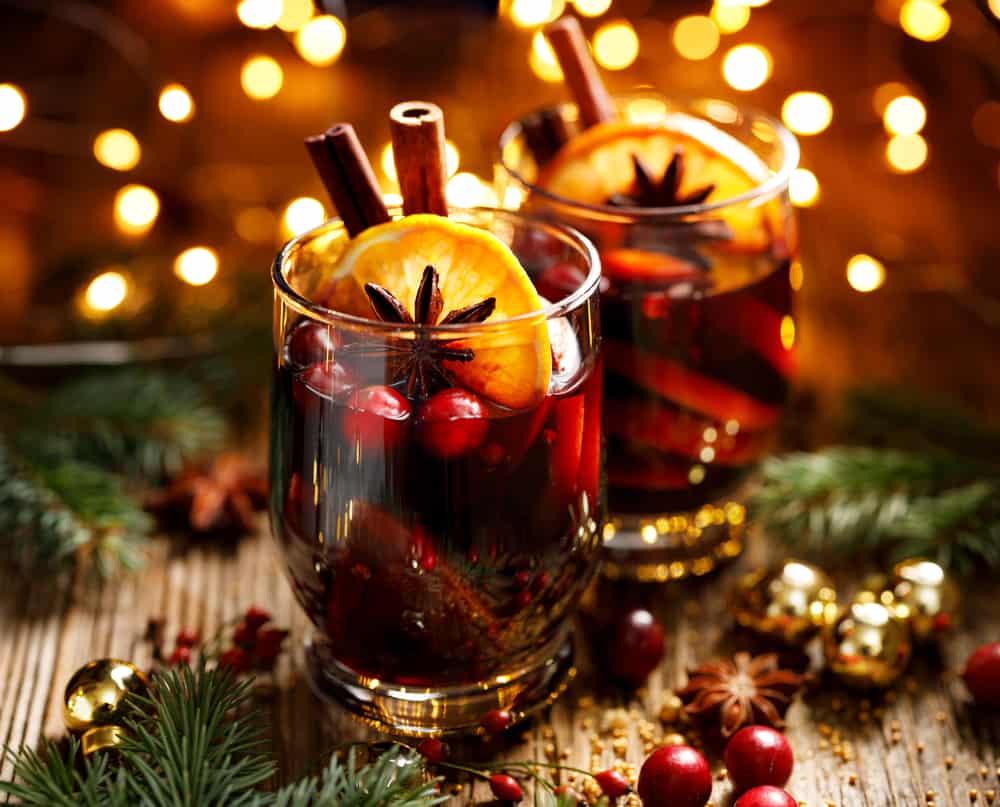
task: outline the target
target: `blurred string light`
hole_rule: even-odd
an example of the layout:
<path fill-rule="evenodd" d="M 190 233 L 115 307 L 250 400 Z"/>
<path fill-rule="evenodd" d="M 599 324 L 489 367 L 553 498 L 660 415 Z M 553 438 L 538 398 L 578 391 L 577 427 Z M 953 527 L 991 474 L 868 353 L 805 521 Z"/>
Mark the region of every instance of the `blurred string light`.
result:
<path fill-rule="evenodd" d="M 277 222 L 275 214 L 268 207 L 258 206 L 246 208 L 238 212 L 235 218 L 234 224 L 237 234 L 243 239 L 251 243 L 270 244 L 275 240 L 277 232 Z"/>
<path fill-rule="evenodd" d="M 563 78 L 562 72 L 551 46 L 540 29 L 533 35 L 531 48 L 529 56 L 529 64 L 532 70 L 538 77 L 547 82 L 560 82 Z"/>
<path fill-rule="evenodd" d="M 213 280 L 217 274 L 219 263 L 217 255 L 213 250 L 207 247 L 200 246 L 186 249 L 177 256 L 174 263 L 174 271 L 177 277 L 186 283 L 195 286 L 205 285 Z"/>
<path fill-rule="evenodd" d="M 796 336 L 796 328 L 794 319 L 789 315 L 784 315 L 780 324 L 780 338 L 782 345 L 786 350 L 790 350 L 794 347 Z"/>
<path fill-rule="evenodd" d="M 518 26 L 524 28 L 532 28 L 554 20 L 562 14 L 566 5 L 565 0 L 511 0 L 508 13 L 512 21 Z"/>
<path fill-rule="evenodd" d="M 722 70 L 724 78 L 728 84 L 736 90 L 745 91 L 755 90 L 764 84 L 770 76 L 773 64 L 770 54 L 763 46 L 752 44 L 746 44 L 737 46 L 729 50 L 724 58 Z"/>
<path fill-rule="evenodd" d="M 0 132 L 10 131 L 17 127 L 23 120 L 27 111 L 27 101 L 25 95 L 17 86 L 4 82 L 0 87 Z"/>
<path fill-rule="evenodd" d="M 973 116 L 972 123 L 973 131 L 976 139 L 984 145 L 1000 149 L 1000 101 L 987 101 L 980 105 L 976 110 Z"/>
<path fill-rule="evenodd" d="M 750 10 L 749 6 L 721 3 L 716 0 L 710 12 L 711 18 L 722 33 L 734 33 L 743 29 L 750 20 Z"/>
<path fill-rule="evenodd" d="M 872 100 L 874 109 L 877 115 L 883 116 L 887 106 L 897 97 L 910 94 L 910 89 L 903 83 L 896 81 L 890 81 L 879 85 L 874 91 Z"/>
<path fill-rule="evenodd" d="M 927 116 L 926 109 L 923 103 L 913 96 L 904 95 L 895 98 L 886 106 L 883 116 L 884 126 L 889 133 L 897 135 L 911 135 L 919 133 L 925 125 Z"/>
<path fill-rule="evenodd" d="M 667 106 L 664 101 L 653 98 L 633 98 L 626 103 L 624 114 L 627 120 L 634 123 L 654 123 L 663 120 L 667 112 Z"/>
<path fill-rule="evenodd" d="M 194 103 L 192 97 L 185 87 L 177 83 L 172 83 L 163 87 L 159 97 L 159 109 L 164 118 L 172 122 L 181 123 L 190 120 L 194 113 Z"/>
<path fill-rule="evenodd" d="M 93 145 L 93 153 L 98 162 L 106 167 L 120 171 L 127 171 L 133 169 L 141 160 L 141 147 L 135 136 L 127 130 L 119 128 L 102 131 L 95 139 Z"/>
<path fill-rule="evenodd" d="M 939 4 L 930 0 L 906 0 L 900 8 L 900 25 L 906 33 L 917 39 L 928 42 L 936 41 L 945 36 L 950 28 L 951 22 L 949 13 Z"/>
<path fill-rule="evenodd" d="M 830 125 L 833 115 L 833 106 L 829 99 L 821 93 L 806 91 L 794 93 L 787 98 L 782 107 L 782 117 L 784 121 L 793 132 L 803 135 L 814 135 L 823 131 Z"/>
<path fill-rule="evenodd" d="M 892 169 L 899 173 L 909 173 L 917 170 L 926 162 L 928 154 L 928 147 L 926 142 L 920 134 L 901 134 L 891 138 L 886 148 L 886 157 Z"/>
<path fill-rule="evenodd" d="M 454 175 L 448 182 L 446 188 L 446 196 L 449 204 L 461 207 L 486 206 L 497 206 L 497 195 L 491 186 L 474 174 L 467 172 L 461 172 Z"/>
<path fill-rule="evenodd" d="M 882 263 L 869 255 L 859 254 L 850 258 L 847 264 L 847 278 L 851 287 L 860 292 L 871 292 L 882 286 L 885 280 L 885 269 Z"/>
<path fill-rule="evenodd" d="M 258 29 L 267 29 L 274 26 L 282 16 L 283 6 L 282 0 L 241 0 L 237 7 L 237 15 L 242 23 L 248 27 Z"/>
<path fill-rule="evenodd" d="M 789 193 L 792 203 L 799 207 L 811 207 L 818 201 L 820 190 L 818 179 L 810 170 L 803 168 L 796 168 L 791 175 L 789 183 Z"/>
<path fill-rule="evenodd" d="M 596 17 L 601 15 L 608 11 L 612 4 L 612 0 L 571 0 L 576 9 L 579 14 L 585 17 Z"/>
<path fill-rule="evenodd" d="M 638 56 L 639 50 L 639 39 L 633 26 L 627 20 L 620 20 L 602 25 L 595 33 L 593 39 L 593 48 L 595 58 L 600 65 L 609 70 L 621 70 L 630 66 Z"/>
<path fill-rule="evenodd" d="M 383 147 L 380 161 L 383 172 L 387 178 L 394 183 L 397 182 L 397 177 L 392 146 L 390 142 Z M 446 172 L 448 177 L 452 177 L 457 172 L 460 161 L 460 156 L 457 148 L 451 140 L 446 140 L 445 149 Z"/>
<path fill-rule="evenodd" d="M 344 50 L 347 38 L 346 28 L 340 19 L 331 15 L 322 15 L 312 19 L 299 29 L 295 36 L 295 47 L 300 56 L 314 66 L 327 66 L 335 62 Z"/>
<path fill-rule="evenodd" d="M 798 291 L 802 288 L 804 277 L 804 272 L 803 267 L 800 261 L 796 260 L 791 263 L 789 270 L 789 283 L 793 291 Z"/>
<path fill-rule="evenodd" d="M 277 61 L 270 56 L 262 55 L 256 55 L 248 58 L 244 63 L 241 70 L 241 84 L 248 97 L 255 100 L 265 100 L 274 97 L 281 89 L 283 82 L 283 70 Z"/>
<path fill-rule="evenodd" d="M 114 204 L 114 215 L 115 221 L 120 230 L 131 235 L 140 235 L 149 231 L 157 219 L 160 208 L 159 198 L 155 192 L 147 186 L 135 184 L 130 184 L 121 188 L 116 194 Z"/>
<path fill-rule="evenodd" d="M 276 23 L 277 27 L 283 31 L 291 33 L 297 31 L 313 17 L 315 11 L 313 0 L 283 0 L 281 14 Z"/>
<path fill-rule="evenodd" d="M 676 23 L 673 33 L 673 42 L 676 49 L 681 56 L 690 60 L 704 60 L 713 54 L 719 46 L 720 34 L 715 22 L 709 17 L 701 15 L 691 15 L 682 18 Z"/>
<path fill-rule="evenodd" d="M 315 198 L 307 197 L 299 197 L 290 202 L 285 211 L 283 219 L 286 230 L 292 235 L 299 235 L 323 223 L 326 217 L 325 210 L 321 202 Z"/>
<path fill-rule="evenodd" d="M 84 292 L 83 299 L 85 309 L 95 313 L 104 313 L 114 310 L 125 300 L 128 292 L 128 281 L 123 273 L 113 270 L 103 272 L 92 279 Z"/>

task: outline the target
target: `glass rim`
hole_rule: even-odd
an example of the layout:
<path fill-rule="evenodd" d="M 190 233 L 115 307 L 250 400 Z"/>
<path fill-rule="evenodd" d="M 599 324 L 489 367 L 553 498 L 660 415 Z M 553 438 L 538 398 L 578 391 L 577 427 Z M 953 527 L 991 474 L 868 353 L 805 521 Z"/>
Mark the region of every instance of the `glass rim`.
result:
<path fill-rule="evenodd" d="M 782 162 L 779 168 L 762 182 L 741 194 L 710 203 L 657 207 L 622 206 L 598 205 L 580 202 L 555 194 L 528 181 L 504 160 L 504 150 L 519 133 L 524 131 L 524 122 L 533 116 L 539 116 L 558 110 L 578 107 L 574 102 L 565 101 L 535 109 L 509 122 L 502 131 L 497 148 L 497 164 L 518 183 L 521 188 L 558 205 L 608 218 L 624 219 L 676 217 L 695 215 L 721 210 L 759 198 L 776 195 L 787 187 L 793 172 L 799 163 L 800 149 L 797 138 L 781 121 L 753 106 L 747 106 L 723 99 L 705 96 L 668 95 L 652 87 L 640 87 L 631 91 L 611 93 L 615 101 L 648 95 L 658 95 L 668 103 L 677 103 L 690 107 L 696 104 L 720 103 L 736 109 L 742 114 L 765 122 L 772 127 L 783 148 Z"/>
<path fill-rule="evenodd" d="M 541 319 L 545 321 L 566 315 L 587 301 L 599 287 L 601 276 L 601 265 L 597 250 L 591 241 L 575 229 L 560 223 L 553 223 L 502 208 L 477 206 L 464 208 L 450 207 L 450 212 L 473 214 L 497 214 L 547 232 L 578 249 L 589 262 L 589 270 L 583 283 L 570 294 L 555 303 L 551 302 L 537 310 L 502 319 L 476 323 L 437 324 L 432 326 L 413 323 L 395 323 L 344 313 L 312 301 L 294 289 L 283 272 L 285 262 L 294 250 L 331 227 L 343 223 L 339 217 L 333 217 L 286 242 L 278 252 L 272 264 L 272 284 L 284 302 L 304 315 L 331 325 L 352 325 L 376 330 L 450 334 L 474 332 L 479 333 L 501 330 L 507 327 Z M 389 212 L 393 220 L 402 215 L 401 207 L 390 207 Z"/>

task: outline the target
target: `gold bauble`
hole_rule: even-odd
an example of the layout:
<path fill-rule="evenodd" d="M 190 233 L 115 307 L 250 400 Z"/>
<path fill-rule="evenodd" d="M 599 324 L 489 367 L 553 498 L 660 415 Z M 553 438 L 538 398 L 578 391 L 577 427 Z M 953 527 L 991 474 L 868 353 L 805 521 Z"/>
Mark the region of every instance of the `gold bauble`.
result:
<path fill-rule="evenodd" d="M 914 637 L 921 641 L 929 639 L 948 631 L 958 623 L 960 598 L 958 586 L 950 578 L 945 570 L 936 562 L 921 558 L 912 558 L 900 562 L 894 567 L 892 580 L 889 589 L 898 605 L 905 606 Z"/>
<path fill-rule="evenodd" d="M 902 674 L 911 656 L 912 646 L 910 625 L 900 609 L 879 600 L 878 596 L 866 591 L 854 600 L 837 620 L 825 630 L 824 641 L 825 658 L 832 672 L 848 685 L 860 688 L 886 687 Z"/>
<path fill-rule="evenodd" d="M 796 560 L 787 560 L 778 566 L 749 573 L 736 583 L 729 600 L 729 608 L 737 623 L 762 635 L 792 645 L 800 645 L 835 618 L 837 613 L 836 593 L 831 579 L 819 568 Z"/>
<path fill-rule="evenodd" d="M 105 658 L 90 662 L 82 667 L 72 676 L 65 689 L 63 711 L 64 723 L 69 731 L 81 737 L 84 753 L 88 755 L 98 750 L 119 745 L 124 734 L 120 726 L 123 720 L 122 705 L 127 693 L 144 693 L 148 687 L 148 681 L 145 675 L 131 663 L 116 659 Z"/>

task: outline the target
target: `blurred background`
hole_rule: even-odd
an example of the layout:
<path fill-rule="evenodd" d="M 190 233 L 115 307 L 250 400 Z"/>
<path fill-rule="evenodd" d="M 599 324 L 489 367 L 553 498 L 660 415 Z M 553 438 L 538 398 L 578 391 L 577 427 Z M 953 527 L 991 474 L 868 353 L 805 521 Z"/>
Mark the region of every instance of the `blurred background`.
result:
<path fill-rule="evenodd" d="M 389 194 L 394 192 L 387 112 L 396 101 L 422 97 L 444 106 L 451 151 L 449 197 L 457 204 L 493 203 L 492 168 L 497 137 L 507 120 L 565 96 L 557 65 L 537 29 L 564 12 L 580 17 L 611 90 L 651 84 L 668 93 L 714 96 L 756 106 L 782 118 L 801 138 L 803 157 L 790 187 L 801 218 L 802 257 L 792 276 L 800 291 L 795 338 L 801 350 L 802 384 L 810 407 L 857 383 L 894 383 L 966 404 L 986 417 L 1000 416 L 996 354 L 1000 337 L 1000 0 L 695 0 L 514 0 L 441 3 L 315 0 L 0 0 L 0 365 L 23 372 L 39 364 L 74 365 L 203 352 L 270 328 L 269 264 L 280 242 L 333 214 L 301 142 L 338 119 L 354 122 Z"/>

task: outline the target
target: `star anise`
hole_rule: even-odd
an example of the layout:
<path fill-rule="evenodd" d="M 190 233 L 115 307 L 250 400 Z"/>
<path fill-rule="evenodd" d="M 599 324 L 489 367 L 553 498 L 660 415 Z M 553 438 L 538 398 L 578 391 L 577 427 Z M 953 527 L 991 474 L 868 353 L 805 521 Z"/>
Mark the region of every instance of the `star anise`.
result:
<path fill-rule="evenodd" d="M 708 184 L 684 194 L 680 193 L 685 168 L 683 150 L 677 147 L 661 179 L 656 180 L 637 154 L 632 155 L 635 174 L 635 180 L 630 193 L 613 194 L 608 200 L 608 205 L 624 207 L 673 207 L 700 204 L 715 190 L 715 184 Z"/>
<path fill-rule="evenodd" d="M 730 660 L 721 659 L 705 663 L 689 671 L 689 679 L 687 685 L 675 693 L 685 702 L 685 712 L 694 719 L 710 723 L 719 729 L 723 738 L 727 738 L 745 725 L 764 724 L 779 728 L 784 726 L 783 717 L 793 697 L 803 685 L 805 679 L 799 673 L 780 667 L 778 654 L 764 654 L 756 656 L 741 651 Z"/>
<path fill-rule="evenodd" d="M 485 321 L 495 310 L 496 300 L 493 296 L 474 304 L 451 311 L 439 320 L 444 304 L 439 285 L 439 277 L 435 267 L 428 265 L 424 270 L 415 297 L 412 317 L 401 302 L 384 287 L 369 281 L 364 286 L 375 315 L 384 322 L 430 326 L 450 324 L 479 323 Z M 398 373 L 406 376 L 406 391 L 409 398 L 427 398 L 437 386 L 451 386 L 452 382 L 442 364 L 446 361 L 469 362 L 473 357 L 473 351 L 467 348 L 455 348 L 448 340 L 433 339 L 425 333 L 418 331 L 413 338 L 400 345 L 394 344 L 387 346 L 390 351 L 403 354 Z"/>
<path fill-rule="evenodd" d="M 239 453 L 222 453 L 206 466 L 191 466 L 180 473 L 167 488 L 151 497 L 146 504 L 147 508 L 166 517 L 183 518 L 191 530 L 200 533 L 224 532 L 237 533 L 253 532 L 256 525 L 256 513 L 264 509 L 267 501 L 267 481 L 261 472 Z"/>

